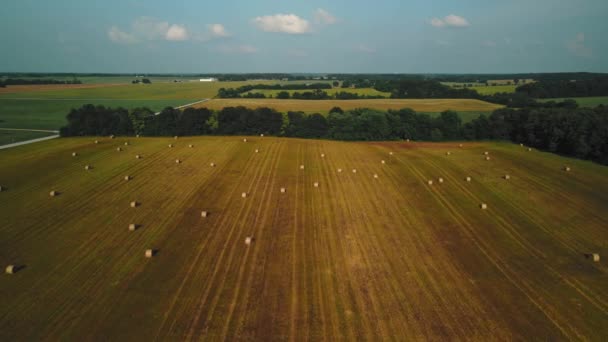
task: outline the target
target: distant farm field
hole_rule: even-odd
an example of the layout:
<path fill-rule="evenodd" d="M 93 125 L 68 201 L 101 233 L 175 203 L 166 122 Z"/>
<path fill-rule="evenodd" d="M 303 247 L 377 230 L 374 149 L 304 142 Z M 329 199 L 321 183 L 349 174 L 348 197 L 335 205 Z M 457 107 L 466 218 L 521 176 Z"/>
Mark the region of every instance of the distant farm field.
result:
<path fill-rule="evenodd" d="M 551 101 L 560 102 L 569 99 L 575 100 L 581 107 L 595 107 L 599 105 L 608 105 L 608 96 L 604 97 L 582 97 L 564 98 L 542 99 L 538 100 L 541 102 L 546 102 Z"/>
<path fill-rule="evenodd" d="M 477 83 L 473 82 L 469 83 L 447 82 L 442 82 L 442 84 L 455 88 L 463 89 L 465 85 L 472 85 L 465 88 L 470 89 L 477 91 L 480 95 L 490 95 L 498 93 L 513 93 L 517 87 L 516 85 L 485 85 L 485 83 Z"/>
<path fill-rule="evenodd" d="M 605 260 L 608 256 L 608 168 L 584 161 L 569 159 L 509 144 L 489 143 L 440 144 L 395 142 L 357 143 L 263 137 L 244 137 L 120 138 L 115 139 L 86 137 L 56 140 L 0 151 L 0 266 L 21 266 L 17 273 L 0 275 L 0 339 L 6 341 L 39 340 L 332 340 L 603 340 L 608 334 L 608 268 Z M 597 263 L 583 254 L 598 253 L 602 259 Z M 153 258 L 144 257 L 147 249 L 155 250 Z M 482 152 L 488 151 L 492 159 L 486 162 Z M 53 189 L 60 195 L 48 196 Z"/>
<path fill-rule="evenodd" d="M 411 108 L 419 112 L 439 112 L 451 109 L 457 111 L 490 112 L 502 106 L 478 100 L 470 99 L 386 99 L 352 100 L 295 100 L 291 99 L 287 100 L 273 99 L 215 99 L 196 106 L 214 109 L 219 109 L 230 106 L 242 106 L 255 108 L 264 106 L 273 108 L 279 111 L 285 112 L 290 111 L 303 111 L 309 113 L 319 112 L 326 113 L 332 108 L 338 106 L 344 110 L 348 110 L 358 108 L 370 108 L 382 110 L 394 109 Z"/>
<path fill-rule="evenodd" d="M 0 129 L 0 146 L 14 143 L 22 141 L 30 140 L 44 137 L 56 134 L 54 133 L 44 132 L 30 131 L 4 130 Z"/>
<path fill-rule="evenodd" d="M 391 93 L 378 91 L 372 88 L 333 88 L 329 89 L 320 89 L 330 95 L 333 95 L 340 92 L 344 92 L 348 93 L 355 94 L 362 96 L 381 96 L 386 98 L 390 97 Z M 255 89 L 245 93 L 261 93 L 268 97 L 271 96 L 276 97 L 281 90 Z M 301 93 L 306 92 L 310 92 L 313 90 L 285 90 L 292 95 L 296 92 L 300 92 Z"/>

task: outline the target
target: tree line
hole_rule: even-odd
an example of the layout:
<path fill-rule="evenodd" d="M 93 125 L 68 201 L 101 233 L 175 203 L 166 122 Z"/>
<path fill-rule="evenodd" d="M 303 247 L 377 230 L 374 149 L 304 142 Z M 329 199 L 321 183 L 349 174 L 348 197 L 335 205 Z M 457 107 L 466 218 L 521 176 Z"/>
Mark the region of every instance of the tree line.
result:
<path fill-rule="evenodd" d="M 516 92 L 534 98 L 552 98 L 575 97 L 604 96 L 608 96 L 608 77 L 597 78 L 582 80 L 570 80 L 544 81 L 527 84 L 516 88 Z"/>
<path fill-rule="evenodd" d="M 43 85 L 66 84 L 83 84 L 80 80 L 76 79 L 68 80 L 62 80 L 41 78 L 33 79 L 9 78 L 3 79 L 5 80 L 0 80 L 0 87 L 5 87 L 11 85 Z"/>

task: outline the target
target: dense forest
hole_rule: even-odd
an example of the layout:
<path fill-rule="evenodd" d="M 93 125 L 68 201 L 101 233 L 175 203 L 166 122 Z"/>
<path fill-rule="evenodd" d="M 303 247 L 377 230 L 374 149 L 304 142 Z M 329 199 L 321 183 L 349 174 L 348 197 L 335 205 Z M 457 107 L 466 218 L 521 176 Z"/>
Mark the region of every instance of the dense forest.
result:
<path fill-rule="evenodd" d="M 130 111 L 120 108 L 87 105 L 71 111 L 67 117 L 68 125 L 61 129 L 61 136 L 108 135 L 129 135 L 140 134 L 148 136 L 201 135 L 211 134 L 226 135 L 253 135 L 262 134 L 291 137 L 336 139 L 343 140 L 394 140 L 407 139 L 427 141 L 465 140 L 508 140 L 552 152 L 608 164 L 608 107 L 600 106 L 594 109 L 578 108 L 571 105 L 516 109 L 500 109 L 488 116 L 482 115 L 469 123 L 463 124 L 458 114 L 452 111 L 446 111 L 435 117 L 408 109 L 383 111 L 367 109 L 344 111 L 337 107 L 333 108 L 327 116 L 316 114 L 309 115 L 302 112 L 281 113 L 269 108 L 226 107 L 218 111 L 188 108 L 183 111 L 168 107 L 156 116 L 148 108 L 138 108 Z"/>
<path fill-rule="evenodd" d="M 578 80 L 542 81 L 523 85 L 517 88 L 515 92 L 534 98 L 552 98 L 575 97 L 604 96 L 608 96 L 608 78 L 592 78 L 594 79 L 582 80 Z"/>

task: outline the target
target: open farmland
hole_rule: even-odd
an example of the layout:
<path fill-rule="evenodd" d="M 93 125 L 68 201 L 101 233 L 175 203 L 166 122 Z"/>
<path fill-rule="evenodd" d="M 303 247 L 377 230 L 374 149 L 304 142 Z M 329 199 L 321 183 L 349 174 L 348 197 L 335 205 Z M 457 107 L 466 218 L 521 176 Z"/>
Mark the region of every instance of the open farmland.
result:
<path fill-rule="evenodd" d="M 0 340 L 194 340 L 209 339 L 374 340 L 457 339 L 494 340 L 601 340 L 608 336 L 608 270 L 605 261 L 608 256 L 608 168 L 588 162 L 573 160 L 508 144 L 489 143 L 441 144 L 415 143 L 360 143 L 252 137 L 201 137 L 193 138 L 97 138 L 61 139 L 0 151 L 0 266 L 12 264 L 25 267 L 14 274 L 0 276 Z M 583 253 L 600 253 L 600 263 L 583 257 Z M 151 259 L 144 256 L 147 248 L 158 251 Z M 246 237 L 254 237 L 250 246 L 244 243 Z M 483 151 L 488 151 L 491 160 L 485 161 Z M 129 232 L 130 223 L 140 226 Z M 60 194 L 50 198 L 51 189 Z"/>
<path fill-rule="evenodd" d="M 293 111 L 301 111 L 309 113 L 316 113 L 314 112 L 327 113 L 332 108 L 337 106 L 345 110 L 349 110 L 357 108 L 370 108 L 382 110 L 394 109 L 411 108 L 418 112 L 439 112 L 451 109 L 457 111 L 490 112 L 503 106 L 478 100 L 470 99 L 376 99 L 354 100 L 295 100 L 291 99 L 287 100 L 273 99 L 244 99 L 214 99 L 210 101 L 196 105 L 196 107 L 205 107 L 216 110 L 231 106 L 243 106 L 252 108 L 265 107 L 270 107 L 282 112 Z"/>
<path fill-rule="evenodd" d="M 382 92 L 372 88 L 332 88 L 330 89 L 320 89 L 324 92 L 331 96 L 335 95 L 337 93 L 344 92 L 353 94 L 357 94 L 361 96 L 380 96 L 388 98 L 390 97 L 391 93 L 387 92 Z M 256 89 L 255 89 L 243 94 L 254 93 L 261 93 L 268 97 L 272 96 L 276 97 L 278 93 L 283 90 Z M 308 89 L 304 90 L 284 90 L 292 95 L 296 92 L 302 93 L 305 92 L 310 92 L 313 90 Z"/>

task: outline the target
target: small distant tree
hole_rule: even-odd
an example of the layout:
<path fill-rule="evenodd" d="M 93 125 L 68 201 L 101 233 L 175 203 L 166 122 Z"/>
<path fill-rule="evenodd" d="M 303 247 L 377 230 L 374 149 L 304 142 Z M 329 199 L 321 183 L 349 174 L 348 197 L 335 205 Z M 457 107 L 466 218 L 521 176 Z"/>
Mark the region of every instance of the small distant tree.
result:
<path fill-rule="evenodd" d="M 279 99 L 289 99 L 290 97 L 290 96 L 289 92 L 285 91 L 280 91 L 282 92 L 277 93 L 276 98 Z"/>
<path fill-rule="evenodd" d="M 340 85 L 339 81 L 333 81 L 332 84 L 333 87 L 338 87 Z"/>
<path fill-rule="evenodd" d="M 142 78 L 142 83 L 146 84 L 150 84 L 152 83 L 148 78 L 144 78 L 143 80 Z"/>

